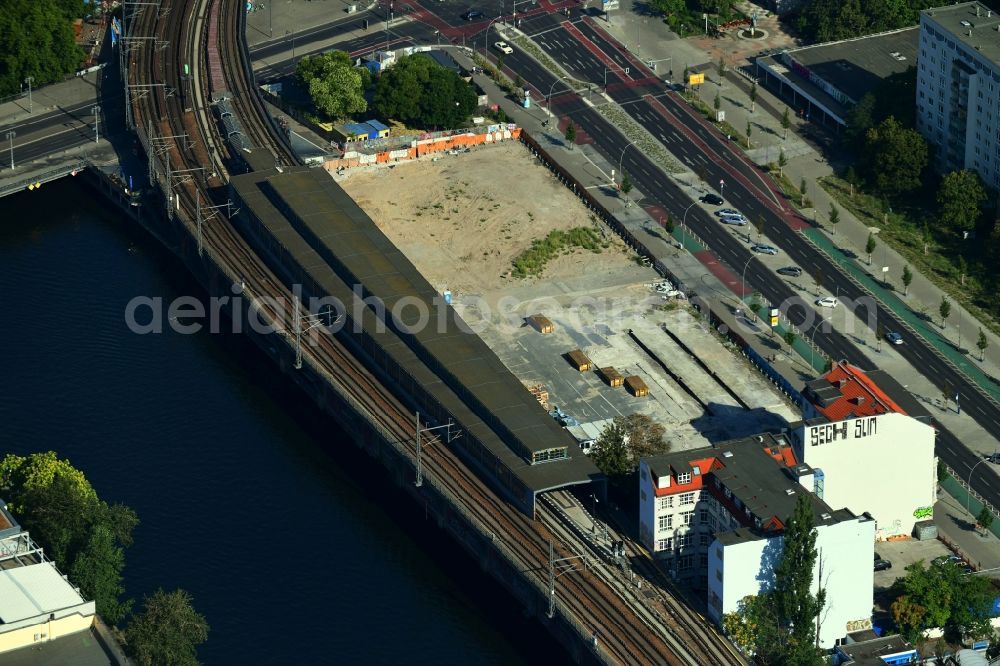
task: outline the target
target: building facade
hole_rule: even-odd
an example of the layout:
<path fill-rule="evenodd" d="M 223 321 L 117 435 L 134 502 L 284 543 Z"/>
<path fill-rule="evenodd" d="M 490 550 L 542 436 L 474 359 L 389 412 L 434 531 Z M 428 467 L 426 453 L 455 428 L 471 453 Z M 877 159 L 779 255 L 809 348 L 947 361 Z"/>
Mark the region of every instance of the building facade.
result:
<path fill-rule="evenodd" d="M 655 558 L 665 561 L 674 578 L 706 593 L 710 618 L 720 623 L 723 615 L 735 611 L 743 598 L 771 588 L 774 568 L 781 555 L 784 523 L 793 512 L 798 496 L 805 494 L 813 505 L 820 553 L 814 577 L 814 590 L 822 583 L 827 592 L 827 604 L 821 619 L 820 641 L 824 647 L 831 647 L 848 632 L 869 627 L 873 596 L 874 521 L 867 515 L 858 516 L 846 509 L 836 510 L 810 492 L 814 485 L 813 470 L 796 459 L 791 440 L 783 434 L 769 434 L 728 442 L 711 448 L 679 452 L 643 459 L 640 463 L 640 539 Z"/>
<path fill-rule="evenodd" d="M 846 507 L 856 514 L 867 512 L 876 520 L 876 539 L 882 540 L 911 534 L 915 523 L 930 516 L 936 496 L 937 461 L 934 453 L 935 431 L 930 425 L 912 417 L 882 391 L 871 377 L 850 364 L 840 363 L 824 376 L 807 383 L 803 392 L 805 421 L 792 426 L 790 434 L 797 458 L 813 470 L 813 492 L 831 506 Z"/>
<path fill-rule="evenodd" d="M 976 171 L 988 187 L 1000 189 L 1000 16 L 979 2 L 966 2 L 954 5 L 921 11 L 917 82 L 917 128 L 935 150 L 937 168 L 943 172 L 965 169 Z"/>
<path fill-rule="evenodd" d="M 4 502 L 0 499 L 0 662 L 4 653 L 37 645 L 71 634 L 88 630 L 93 623 L 96 612 L 95 601 L 86 601 L 75 588 L 44 555 L 42 549 L 35 544 L 7 510 Z"/>

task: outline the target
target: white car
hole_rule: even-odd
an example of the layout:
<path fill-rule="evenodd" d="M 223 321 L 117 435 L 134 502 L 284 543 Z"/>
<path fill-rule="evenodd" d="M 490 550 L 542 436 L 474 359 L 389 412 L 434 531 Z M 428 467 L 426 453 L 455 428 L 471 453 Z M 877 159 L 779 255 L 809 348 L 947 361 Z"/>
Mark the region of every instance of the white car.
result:
<path fill-rule="evenodd" d="M 499 41 L 494 44 L 495 48 L 504 54 L 509 55 L 513 53 L 513 49 L 507 42 L 503 41 Z"/>
<path fill-rule="evenodd" d="M 834 297 L 827 296 L 819 298 L 815 301 L 815 304 L 822 307 L 835 308 L 838 304 L 838 300 Z"/>
<path fill-rule="evenodd" d="M 719 216 L 720 221 L 725 224 L 740 226 L 744 226 L 749 222 L 744 216 L 740 214 L 732 215 L 727 214 Z"/>
<path fill-rule="evenodd" d="M 724 208 L 715 212 L 716 216 L 731 215 L 738 216 L 742 216 L 739 211 L 731 208 Z"/>

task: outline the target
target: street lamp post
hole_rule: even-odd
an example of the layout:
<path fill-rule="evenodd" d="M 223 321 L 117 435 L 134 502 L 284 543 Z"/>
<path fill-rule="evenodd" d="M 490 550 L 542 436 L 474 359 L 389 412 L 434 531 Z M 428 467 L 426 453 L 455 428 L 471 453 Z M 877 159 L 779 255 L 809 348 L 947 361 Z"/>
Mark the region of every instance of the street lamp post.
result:
<path fill-rule="evenodd" d="M 972 491 L 971 486 L 971 479 L 974 471 L 977 466 L 982 463 L 988 460 L 984 458 L 975 463 L 970 470 L 970 472 L 967 478 L 967 504 L 966 511 L 971 514 L 970 507 L 971 495 Z"/>
<path fill-rule="evenodd" d="M 101 107 L 99 105 L 94 105 L 91 110 L 94 116 L 95 143 L 99 143 L 99 115 L 101 111 Z"/>
<path fill-rule="evenodd" d="M 565 76 L 561 76 L 556 79 L 550 87 L 546 98 L 548 114 L 551 116 L 551 99 L 553 92 L 555 86 L 566 78 Z"/>
<path fill-rule="evenodd" d="M 686 217 L 690 209 L 697 205 L 697 202 L 694 202 L 688 206 L 685 210 L 682 216 L 681 230 L 682 238 L 682 246 L 684 243 L 684 235 L 686 224 Z"/>
<path fill-rule="evenodd" d="M 14 162 L 13 145 L 13 140 L 16 136 L 16 132 L 13 130 L 11 130 L 6 133 L 6 137 L 9 141 L 10 145 L 10 157 L 11 171 L 15 168 Z"/>
<path fill-rule="evenodd" d="M 34 80 L 32 76 L 28 76 L 24 79 L 28 86 L 29 112 L 29 113 L 33 113 L 32 88 L 32 84 Z"/>
<path fill-rule="evenodd" d="M 745 295 L 745 274 L 748 267 L 751 262 L 757 257 L 751 256 L 747 261 L 742 272 L 741 277 L 741 292 L 740 296 L 741 302 Z"/>
<path fill-rule="evenodd" d="M 636 142 L 629 142 L 623 149 L 620 156 L 619 165 L 619 175 L 623 177 L 623 161 L 624 155 L 628 148 L 634 146 Z"/>
<path fill-rule="evenodd" d="M 592 521 L 592 534 L 596 534 L 596 506 L 598 501 L 595 494 L 591 494 L 592 502 L 592 511 L 591 515 Z"/>
<path fill-rule="evenodd" d="M 723 179 L 720 179 L 719 183 L 719 187 L 720 197 L 724 197 L 724 188 L 725 184 Z"/>

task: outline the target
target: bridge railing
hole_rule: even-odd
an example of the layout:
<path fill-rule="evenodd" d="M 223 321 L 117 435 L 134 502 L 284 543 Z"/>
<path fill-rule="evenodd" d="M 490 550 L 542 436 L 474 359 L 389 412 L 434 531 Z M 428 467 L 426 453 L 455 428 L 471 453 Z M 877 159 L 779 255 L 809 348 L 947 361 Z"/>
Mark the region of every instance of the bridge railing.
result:
<path fill-rule="evenodd" d="M 71 163 L 40 173 L 35 173 L 29 176 L 25 176 L 19 180 L 0 185 L 0 198 L 7 196 L 26 189 L 33 185 L 46 183 L 62 178 L 68 174 L 81 171 L 89 165 L 88 161 L 84 159 L 80 159 Z"/>

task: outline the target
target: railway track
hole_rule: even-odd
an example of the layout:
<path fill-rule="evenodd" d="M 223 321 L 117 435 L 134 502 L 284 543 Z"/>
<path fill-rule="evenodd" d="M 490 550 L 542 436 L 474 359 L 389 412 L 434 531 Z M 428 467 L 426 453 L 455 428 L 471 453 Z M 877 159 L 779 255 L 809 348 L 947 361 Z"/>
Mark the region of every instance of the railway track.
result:
<path fill-rule="evenodd" d="M 194 238 L 197 209 L 211 203 L 220 204 L 227 174 L 221 155 L 229 150 L 206 106 L 213 93 L 210 77 L 200 75 L 220 65 L 234 107 L 254 145 L 273 152 L 276 164 L 296 164 L 296 159 L 266 121 L 261 102 L 248 85 L 241 26 L 240 3 L 229 0 L 174 0 L 161 4 L 159 12 L 147 6 L 134 17 L 129 35 L 155 36 L 171 43 L 171 49 L 136 47 L 131 67 L 137 82 L 164 84 L 133 100 L 136 125 L 147 151 L 152 151 L 156 180 L 166 194 L 168 214 Z M 559 558 L 572 552 L 549 519 L 531 520 L 493 495 L 442 441 L 432 438 L 424 446 L 425 484 L 448 499 L 456 511 L 483 534 L 493 534 L 499 553 L 525 574 L 544 599 L 547 592 L 548 542 L 554 541 Z M 658 631 L 651 630 L 604 577 L 586 570 L 558 579 L 556 610 L 584 636 L 596 630 L 599 638 L 593 649 L 598 658 L 608 663 L 649 664 L 726 663 L 692 656 L 683 659 Z M 415 449 L 410 411 L 332 336 L 322 334 L 303 350 L 303 362 L 325 379 L 389 441 L 413 460 Z M 201 229 L 205 260 L 213 262 L 260 314 L 287 338 L 294 327 L 290 307 L 276 307 L 276 303 L 292 303 L 293 294 L 248 246 L 228 219 L 221 215 L 210 218 Z M 191 65 L 193 103 L 186 104 L 169 90 L 180 91 L 185 82 L 180 71 L 185 62 Z M 696 640 L 680 622 L 673 629 L 682 640 Z"/>

